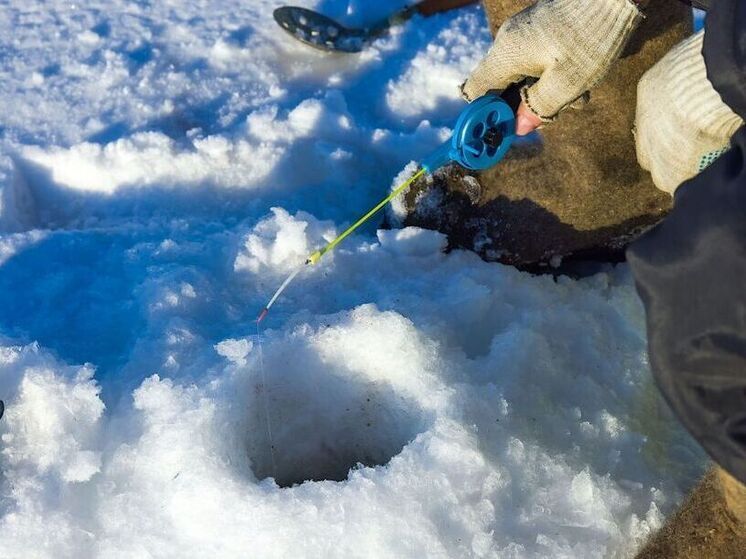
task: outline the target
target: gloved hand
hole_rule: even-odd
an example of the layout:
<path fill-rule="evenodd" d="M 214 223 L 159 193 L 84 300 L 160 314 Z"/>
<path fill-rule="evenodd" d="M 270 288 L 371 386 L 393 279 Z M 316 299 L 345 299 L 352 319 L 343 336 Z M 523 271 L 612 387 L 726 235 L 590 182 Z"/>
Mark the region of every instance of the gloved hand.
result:
<path fill-rule="evenodd" d="M 743 124 L 743 120 L 726 105 L 707 78 L 704 58 L 702 54 L 704 30 L 679 44 L 645 74 L 638 85 L 637 111 L 635 129 L 637 156 L 640 165 L 651 172 L 653 180 L 657 187 L 672 194 L 681 183 L 695 176 L 728 148 L 730 138 Z"/>
<path fill-rule="evenodd" d="M 558 113 L 578 99 L 600 82 L 622 51 L 632 33 L 643 17 L 637 6 L 629 0 L 540 0 L 535 4 L 505 21 L 498 31 L 494 43 L 489 52 L 462 86 L 462 91 L 466 99 L 471 101 L 494 89 L 501 90 L 528 77 L 540 78 L 536 82 L 522 89 L 522 110 L 519 109 L 518 133 L 523 136 L 542 122 L 552 121 Z M 527 130 L 527 116 L 533 127 Z"/>

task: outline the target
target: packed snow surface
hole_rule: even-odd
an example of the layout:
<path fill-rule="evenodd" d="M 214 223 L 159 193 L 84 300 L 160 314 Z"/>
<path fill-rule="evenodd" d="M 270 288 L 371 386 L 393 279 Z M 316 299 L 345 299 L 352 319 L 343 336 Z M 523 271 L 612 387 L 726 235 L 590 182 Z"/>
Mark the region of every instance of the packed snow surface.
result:
<path fill-rule="evenodd" d="M 103 1 L 11 0 L 2 6 L 0 50 L 0 396 L 8 404 L 0 429 L 0 554 L 4 558 L 377 557 L 628 558 L 662 521 L 701 469 L 701 456 L 663 408 L 648 373 L 642 309 L 625 266 L 582 280 L 531 276 L 458 251 L 445 254 L 446 241 L 439 233 L 420 229 L 364 230 L 296 280 L 258 331 L 253 319 L 286 274 L 387 192 L 395 175 L 441 143 L 462 106 L 456 87 L 490 44 L 484 14 L 479 6 L 409 23 L 357 55 L 331 56 L 302 46 L 277 28 L 270 13 L 280 3 L 267 0 Z M 403 6 L 403 1 L 326 0 L 303 3 L 355 27 Z"/>

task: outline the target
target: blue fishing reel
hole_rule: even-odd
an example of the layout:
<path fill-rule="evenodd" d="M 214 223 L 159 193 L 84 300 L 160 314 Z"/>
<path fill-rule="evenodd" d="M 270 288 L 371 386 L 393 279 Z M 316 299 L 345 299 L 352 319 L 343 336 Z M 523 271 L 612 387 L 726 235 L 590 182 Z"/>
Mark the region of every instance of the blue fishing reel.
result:
<path fill-rule="evenodd" d="M 495 93 L 488 93 L 468 105 L 458 118 L 451 138 L 420 164 L 426 172 L 431 173 L 450 162 L 454 162 L 469 170 L 485 170 L 500 162 L 510 148 L 515 138 L 515 116 L 509 105 Z"/>

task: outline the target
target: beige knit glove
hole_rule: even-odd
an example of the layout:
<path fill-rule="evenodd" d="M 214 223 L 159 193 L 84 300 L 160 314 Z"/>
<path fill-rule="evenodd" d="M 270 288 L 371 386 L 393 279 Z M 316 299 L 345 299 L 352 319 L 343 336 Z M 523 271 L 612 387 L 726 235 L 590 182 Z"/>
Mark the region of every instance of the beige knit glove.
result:
<path fill-rule="evenodd" d="M 702 53 L 704 30 L 679 44 L 645 74 L 639 83 L 635 132 L 638 161 L 643 168 L 651 172 L 654 183 L 662 190 L 673 193 L 681 183 L 696 175 L 728 148 L 730 138 L 743 124 L 743 120 L 726 105 L 707 78 L 705 63 Z"/>
<path fill-rule="evenodd" d="M 462 86 L 462 91 L 467 100 L 471 101 L 494 89 L 501 90 L 528 77 L 540 78 L 536 82 L 522 89 L 523 102 L 544 121 L 552 120 L 563 109 L 577 100 L 602 80 L 613 62 L 620 54 L 634 30 L 643 17 L 637 7 L 629 0 L 539 0 L 537 3 L 505 21 L 498 31 L 490 51 Z"/>

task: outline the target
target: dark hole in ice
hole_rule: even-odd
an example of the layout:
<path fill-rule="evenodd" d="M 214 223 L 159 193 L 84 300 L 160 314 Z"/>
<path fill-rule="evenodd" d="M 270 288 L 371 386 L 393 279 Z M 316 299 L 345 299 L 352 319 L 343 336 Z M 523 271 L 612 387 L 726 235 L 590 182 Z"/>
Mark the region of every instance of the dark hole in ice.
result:
<path fill-rule="evenodd" d="M 275 376 L 268 374 L 268 405 L 274 454 L 274 464 L 267 433 L 263 386 L 258 382 L 252 391 L 249 404 L 250 413 L 246 444 L 252 470 L 257 479 L 273 478 L 280 487 L 290 487 L 308 481 L 344 481 L 351 470 L 359 466 L 385 465 L 425 428 L 425 415 L 416 403 L 400 394 L 387 382 L 365 382 L 326 371 L 321 364 L 312 365 L 301 360 L 301 364 L 309 368 L 302 374 L 285 373 Z"/>

